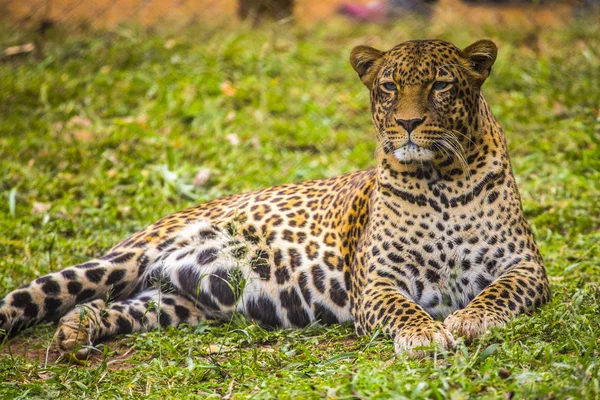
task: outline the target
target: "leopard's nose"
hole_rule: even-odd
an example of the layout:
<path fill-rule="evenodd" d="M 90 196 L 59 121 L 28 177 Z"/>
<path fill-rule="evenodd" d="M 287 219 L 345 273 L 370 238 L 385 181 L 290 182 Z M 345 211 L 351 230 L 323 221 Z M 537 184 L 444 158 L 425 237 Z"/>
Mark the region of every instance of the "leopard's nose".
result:
<path fill-rule="evenodd" d="M 407 132 L 408 133 L 410 133 L 417 127 L 425 121 L 425 117 L 421 118 L 411 119 L 405 120 L 407 119 L 400 119 L 396 118 L 396 123 L 404 128 Z"/>

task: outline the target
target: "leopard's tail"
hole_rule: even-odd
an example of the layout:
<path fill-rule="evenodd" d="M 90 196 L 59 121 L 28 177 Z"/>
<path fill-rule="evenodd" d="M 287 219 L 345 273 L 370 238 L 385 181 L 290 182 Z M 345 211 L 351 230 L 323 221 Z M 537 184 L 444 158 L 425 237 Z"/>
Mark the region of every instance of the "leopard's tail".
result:
<path fill-rule="evenodd" d="M 0 302 L 0 335 L 5 334 L 11 335 L 27 327 L 42 321 L 54 321 L 59 319 L 76 305 L 95 299 L 111 299 L 126 298 L 139 288 L 141 282 L 140 278 L 148 262 L 144 247 L 126 246 L 121 245 L 117 246 L 102 257 L 46 275 L 7 294 Z"/>

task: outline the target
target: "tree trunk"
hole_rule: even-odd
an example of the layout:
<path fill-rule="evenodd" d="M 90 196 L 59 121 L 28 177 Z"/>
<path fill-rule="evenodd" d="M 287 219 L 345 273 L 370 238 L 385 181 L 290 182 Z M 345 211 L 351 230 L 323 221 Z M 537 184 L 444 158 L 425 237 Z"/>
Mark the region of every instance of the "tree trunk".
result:
<path fill-rule="evenodd" d="M 293 12 L 294 0 L 239 0 L 239 5 L 238 12 L 241 19 L 252 19 L 254 25 L 258 24 L 261 20 L 266 19 L 281 20 L 292 16 Z"/>

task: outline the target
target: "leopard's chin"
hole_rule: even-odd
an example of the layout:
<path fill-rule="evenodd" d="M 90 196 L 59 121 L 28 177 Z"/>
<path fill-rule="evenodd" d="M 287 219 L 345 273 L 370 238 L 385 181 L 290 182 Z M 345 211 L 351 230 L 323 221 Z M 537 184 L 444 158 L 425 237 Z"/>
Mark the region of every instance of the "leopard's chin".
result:
<path fill-rule="evenodd" d="M 413 143 L 409 143 L 393 151 L 395 156 L 400 162 L 407 163 L 415 161 L 430 161 L 434 159 L 436 155 L 434 151 L 425 148 Z"/>

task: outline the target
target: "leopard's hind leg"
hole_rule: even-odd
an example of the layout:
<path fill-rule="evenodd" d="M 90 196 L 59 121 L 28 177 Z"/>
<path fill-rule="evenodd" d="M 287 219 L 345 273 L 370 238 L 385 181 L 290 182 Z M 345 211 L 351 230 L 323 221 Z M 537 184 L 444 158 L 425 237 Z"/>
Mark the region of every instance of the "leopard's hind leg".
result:
<path fill-rule="evenodd" d="M 114 248 L 102 257 L 55 272 L 39 278 L 7 294 L 5 298 L 0 299 L 0 330 L 7 334 L 13 334 L 27 327 L 42 321 L 56 321 L 77 304 L 81 304 L 96 299 L 119 299 L 128 297 L 140 287 L 140 274 L 148 263 L 148 259 L 145 253 L 145 249 L 138 247 L 129 247 L 121 246 Z"/>
<path fill-rule="evenodd" d="M 104 301 L 99 299 L 84 304 L 72 310 L 61 319 L 55 335 L 55 341 L 62 353 L 72 353 L 78 358 L 85 358 L 89 352 L 90 346 L 99 341 L 116 335 L 137 332 L 145 332 L 160 326 L 176 326 L 184 322 L 195 327 L 204 318 L 204 314 L 188 299 L 177 294 L 169 293 L 162 293 L 157 289 L 150 289 L 141 292 L 131 299 L 114 302 L 106 305 Z"/>

